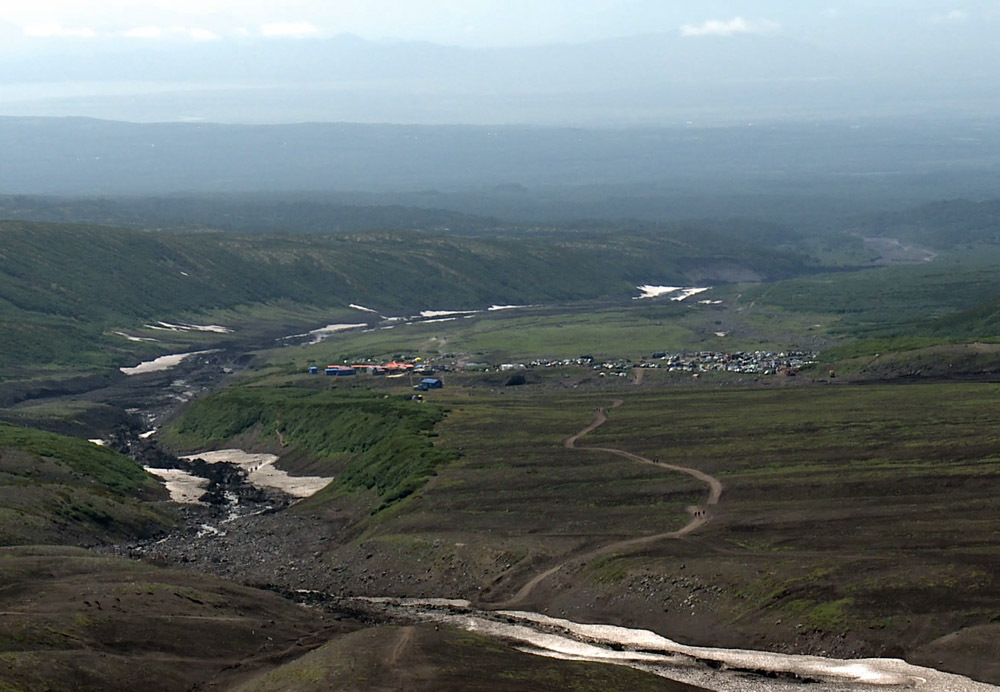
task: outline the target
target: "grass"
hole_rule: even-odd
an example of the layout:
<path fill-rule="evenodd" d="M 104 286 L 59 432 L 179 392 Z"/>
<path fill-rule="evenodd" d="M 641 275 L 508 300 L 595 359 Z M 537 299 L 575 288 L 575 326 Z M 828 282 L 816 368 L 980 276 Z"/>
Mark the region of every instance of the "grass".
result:
<path fill-rule="evenodd" d="M 576 358 L 585 355 L 608 360 L 628 359 L 638 363 L 641 358 L 659 352 L 815 349 L 830 342 L 822 323 L 831 322 L 829 316 L 812 314 L 795 315 L 779 309 L 755 304 L 750 310 L 736 287 L 720 287 L 705 295 L 726 305 L 712 306 L 667 301 L 631 301 L 609 307 L 606 303 L 535 307 L 489 313 L 442 323 L 415 324 L 368 332 L 344 332 L 321 344 L 268 350 L 262 353 L 268 361 L 289 371 L 303 372 L 308 365 L 354 361 L 366 358 L 390 359 L 399 354 L 446 362 L 458 360 L 496 365 L 507 362 Z"/>
<path fill-rule="evenodd" d="M 978 246 L 973 250 L 957 250 L 942 254 L 930 263 L 814 275 L 747 288 L 743 298 L 798 314 L 815 313 L 833 316 L 836 321 L 835 331 L 843 336 L 871 339 L 907 339 L 927 337 L 941 341 L 950 338 L 971 338 L 995 333 L 995 323 L 972 311 L 959 319 L 950 319 L 957 313 L 968 311 L 996 298 L 995 286 L 1000 278 L 1000 248 L 993 246 Z M 972 328 L 981 321 L 980 332 Z"/>
<path fill-rule="evenodd" d="M 0 544 L 9 545 L 50 542 L 55 543 L 98 543 L 148 536 L 172 526 L 172 520 L 168 513 L 148 505 L 143 501 L 162 498 L 165 494 L 159 484 L 131 459 L 83 440 L 0 423 Z"/>
<path fill-rule="evenodd" d="M 291 446 L 312 458 L 311 468 L 318 473 L 337 476 L 334 486 L 313 496 L 304 506 L 319 506 L 342 490 L 373 490 L 381 499 L 383 508 L 411 494 L 423 485 L 439 466 L 455 458 L 456 453 L 433 446 L 430 439 L 433 427 L 445 414 L 440 407 L 412 402 L 409 397 L 380 395 L 368 392 L 353 393 L 253 386 L 243 386 L 228 389 L 195 402 L 165 434 L 164 439 L 175 447 L 193 448 L 225 444 L 238 437 L 251 435 L 260 443 Z"/>
<path fill-rule="evenodd" d="M 323 690 L 419 689 L 514 692 L 529 690 L 544 692 L 570 689 L 583 691 L 654 690 L 665 692 L 697 692 L 697 688 L 668 680 L 650 673 L 599 663 L 559 661 L 522 652 L 510 645 L 481 634 L 465 632 L 447 626 L 415 625 L 405 633 L 401 628 L 385 626 L 367 629 L 338 639 L 276 670 L 259 676 L 235 688 L 233 692 L 262 692 L 273 691 L 307 692 Z"/>
<path fill-rule="evenodd" d="M 440 571 L 441 580 L 454 571 L 473 573 L 478 596 L 500 602 L 533 575 L 563 561 L 568 565 L 549 582 L 546 599 L 586 619 L 590 589 L 614 588 L 621 613 L 642 613 L 640 625 L 670 633 L 674 615 L 650 604 L 683 602 L 677 577 L 714 589 L 695 611 L 752 640 L 759 636 L 794 642 L 801 632 L 816 632 L 831 649 L 847 655 L 860 638 L 873 647 L 913 647 L 953 631 L 959 613 L 964 624 L 988 624 L 1000 599 L 1000 580 L 993 579 L 1000 557 L 1000 435 L 992 424 L 1000 415 L 1000 385 L 985 383 L 931 383 L 925 384 L 730 389 L 708 386 L 660 389 L 643 387 L 604 393 L 586 390 L 450 388 L 434 393 L 434 402 L 449 407 L 449 415 L 436 426 L 438 444 L 461 452 L 461 458 L 443 467 L 410 501 L 360 523 L 360 537 L 382 568 L 406 572 L 411 564 Z M 689 519 L 683 508 L 704 501 L 706 487 L 690 477 L 596 452 L 564 449 L 562 439 L 587 425 L 596 406 L 607 406 L 615 396 L 626 403 L 610 410 L 608 422 L 581 440 L 580 445 L 613 447 L 712 473 L 722 480 L 725 492 L 708 525 L 687 541 L 660 541 L 635 552 L 604 556 L 583 569 L 572 557 L 625 538 L 676 530 Z M 643 574 L 666 577 L 654 588 L 635 588 Z M 351 560 L 354 543 L 334 562 Z M 839 640 L 845 630 L 856 638 Z M 515 565 L 506 557 L 523 556 Z"/>
<path fill-rule="evenodd" d="M 117 493 L 139 495 L 150 492 L 158 487 L 158 483 L 134 461 L 109 449 L 95 445 L 86 441 L 26 428 L 0 423 L 0 449 L 15 450 L 56 463 L 73 473 Z M 4 469 L 19 475 L 32 475 L 33 469 L 29 467 L 19 467 Z"/>
<path fill-rule="evenodd" d="M 98 371 L 152 353 L 179 339 L 175 333 L 161 345 L 132 342 L 112 333 L 116 329 L 134 330 L 153 320 L 182 321 L 186 317 L 294 306 L 293 312 L 323 309 L 343 312 L 350 303 L 360 303 L 389 314 L 411 314 L 422 309 L 484 308 L 492 304 L 537 304 L 599 299 L 628 299 L 637 283 L 651 281 L 684 282 L 687 274 L 720 255 L 767 275 L 786 276 L 813 270 L 805 256 L 767 250 L 712 234 L 683 229 L 645 231 L 624 235 L 608 229 L 526 238 L 468 238 L 409 232 L 379 232 L 333 235 L 243 235 L 213 232 L 145 232 L 80 225 L 0 221 L 0 239 L 4 249 L 0 265 L 0 377 L 26 377 L 42 364 Z M 221 339 L 190 336 L 189 344 Z"/>
<path fill-rule="evenodd" d="M 14 690 L 104 690 L 118 692 L 142 688 L 156 692 L 189 689 L 209 679 L 217 680 L 232 668 L 232 661 L 280 652 L 321 630 L 331 637 L 350 628 L 323 621 L 323 616 L 271 594 L 230 583 L 202 574 L 162 569 L 141 562 L 112 558 L 79 549 L 53 546 L 0 548 L 0 606 L 6 615 L 0 620 L 0 678 Z"/>

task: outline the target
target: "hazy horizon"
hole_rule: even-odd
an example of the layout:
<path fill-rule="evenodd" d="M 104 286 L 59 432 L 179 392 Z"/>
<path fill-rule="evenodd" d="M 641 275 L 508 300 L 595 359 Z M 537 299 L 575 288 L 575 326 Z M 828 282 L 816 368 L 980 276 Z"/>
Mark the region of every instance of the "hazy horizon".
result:
<path fill-rule="evenodd" d="M 528 3 L 422 1 L 331 4 L 302 0 L 281 3 L 220 0 L 211 3 L 105 0 L 86 4 L 46 0 L 0 9 L 0 115 L 83 116 L 141 122 L 203 121 L 252 123 L 335 122 L 608 126 L 737 123 L 756 119 L 817 120 L 911 116 L 940 118 L 986 116 L 997 112 L 996 84 L 1000 81 L 1000 2 L 833 2 L 809 8 L 784 0 L 753 2 L 712 1 L 684 7 L 647 0 Z"/>

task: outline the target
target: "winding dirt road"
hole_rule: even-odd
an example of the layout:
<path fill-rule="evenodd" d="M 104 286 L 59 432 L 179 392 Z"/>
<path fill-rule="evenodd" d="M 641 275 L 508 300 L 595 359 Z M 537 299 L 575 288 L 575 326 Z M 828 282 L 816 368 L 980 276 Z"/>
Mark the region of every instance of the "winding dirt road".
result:
<path fill-rule="evenodd" d="M 710 519 L 710 508 L 719 502 L 723 489 L 721 482 L 715 477 L 696 469 L 664 463 L 627 451 L 608 447 L 577 446 L 578 440 L 604 424 L 607 420 L 606 408 L 595 409 L 595 417 L 589 425 L 563 441 L 563 446 L 568 449 L 583 451 L 608 453 L 634 461 L 649 464 L 691 476 L 707 485 L 710 490 L 704 504 L 687 508 L 692 519 L 683 527 L 675 531 L 629 539 L 605 545 L 560 563 L 537 575 L 527 582 L 508 600 L 499 606 L 507 608 L 520 603 L 527 599 L 536 587 L 550 576 L 566 567 L 571 562 L 578 563 L 582 566 L 596 558 L 606 554 L 620 552 L 662 540 L 683 538 L 707 524 Z M 619 407 L 624 401 L 614 399 L 611 408 Z"/>

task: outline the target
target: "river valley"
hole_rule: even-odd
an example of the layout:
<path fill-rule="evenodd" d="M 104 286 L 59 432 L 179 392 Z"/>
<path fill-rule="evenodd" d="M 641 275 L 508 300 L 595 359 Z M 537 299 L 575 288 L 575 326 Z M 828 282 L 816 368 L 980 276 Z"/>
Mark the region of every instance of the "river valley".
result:
<path fill-rule="evenodd" d="M 625 665 L 719 692 L 759 690 L 837 692 L 880 689 L 919 689 L 946 692 L 983 692 L 1000 688 L 892 659 L 842 659 L 726 648 L 697 647 L 681 644 L 645 629 L 590 622 L 574 622 L 557 612 L 530 612 L 516 608 L 517 594 L 501 605 L 454 597 L 475 595 L 479 587 L 470 573 L 455 573 L 446 580 L 431 578 L 417 569 L 394 572 L 367 562 L 366 545 L 359 545 L 357 562 L 326 560 L 327 548 L 338 540 L 339 520 L 289 511 L 296 501 L 318 490 L 328 479 L 311 478 L 296 482 L 285 474 L 279 483 L 267 482 L 259 473 L 279 459 L 241 451 L 193 453 L 180 459 L 163 450 L 152 433 L 188 401 L 214 388 L 250 359 L 240 352 L 224 350 L 200 353 L 172 364 L 171 369 L 146 371 L 78 396 L 118 406 L 130 416 L 131 424 L 118 426 L 108 442 L 151 468 L 164 469 L 185 486 L 173 498 L 182 503 L 183 528 L 172 534 L 136 544 L 117 546 L 106 551 L 167 566 L 195 569 L 247 584 L 267 588 L 306 604 L 378 622 L 403 623 L 423 622 L 450 626 L 493 636 L 516 644 L 521 650 L 542 656 Z M 710 518 L 710 507 L 719 501 L 724 489 L 706 482 L 707 502 L 691 510 L 691 521 L 682 533 L 694 532 Z M 565 441 L 567 448 L 586 445 L 585 435 L 600 424 L 601 410 L 594 423 Z M 622 450 L 600 449 L 644 464 L 652 461 Z M 538 572 L 526 585 L 540 582 L 561 566 Z M 684 639 L 683 631 L 672 635 Z"/>

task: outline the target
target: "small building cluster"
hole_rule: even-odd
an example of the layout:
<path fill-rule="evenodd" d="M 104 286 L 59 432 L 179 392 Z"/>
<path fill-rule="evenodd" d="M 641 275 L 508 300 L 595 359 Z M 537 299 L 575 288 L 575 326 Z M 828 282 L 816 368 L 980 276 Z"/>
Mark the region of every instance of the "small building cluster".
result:
<path fill-rule="evenodd" d="M 323 371 L 326 376 L 343 377 L 357 376 L 361 374 L 391 378 L 402 377 L 409 374 L 429 375 L 434 372 L 434 368 L 417 357 L 414 362 L 402 361 L 393 361 L 386 363 L 357 363 L 348 365 L 332 364 L 325 367 Z M 425 377 L 413 388 L 422 391 L 444 388 L 443 382 L 438 378 Z M 318 375 L 320 371 L 320 366 L 310 365 L 307 372 L 311 375 Z"/>
<path fill-rule="evenodd" d="M 671 371 L 694 372 L 725 372 L 766 375 L 783 374 L 795 374 L 804 366 L 815 363 L 818 354 L 814 352 L 795 351 L 779 352 L 764 351 L 744 352 L 728 352 L 702 351 L 700 352 L 676 354 L 653 354 L 652 359 L 644 359 L 639 367 L 663 368 Z"/>
<path fill-rule="evenodd" d="M 727 372 L 758 375 L 795 374 L 801 368 L 816 362 L 818 353 L 799 351 L 773 352 L 769 351 L 735 352 L 702 351 L 678 353 L 655 352 L 648 356 L 642 356 L 638 363 L 625 359 L 598 361 L 589 355 L 568 359 L 535 359 L 525 364 L 517 363 L 503 363 L 496 368 L 501 371 L 525 368 L 555 368 L 579 366 L 601 371 L 614 371 L 623 373 L 635 367 L 661 369 L 676 372 L 702 373 L 707 372 Z"/>

